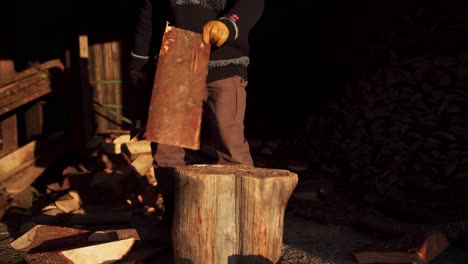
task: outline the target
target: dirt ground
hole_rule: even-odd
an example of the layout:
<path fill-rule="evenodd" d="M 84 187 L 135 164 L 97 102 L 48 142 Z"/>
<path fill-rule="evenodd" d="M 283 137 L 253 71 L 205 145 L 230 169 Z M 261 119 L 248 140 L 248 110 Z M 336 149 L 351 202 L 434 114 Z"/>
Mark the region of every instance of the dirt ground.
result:
<path fill-rule="evenodd" d="M 376 240 L 368 235 L 349 227 L 337 225 L 325 225 L 309 220 L 294 215 L 291 211 L 287 211 L 285 218 L 284 231 L 284 243 L 283 254 L 278 264 L 357 264 L 351 253 L 358 247 Z M 24 253 L 15 250 L 9 245 L 13 240 L 6 225 L 3 222 L 0 226 L 0 264 L 21 264 L 26 263 L 23 259 Z M 464 264 L 468 263 L 468 250 L 455 247 L 450 247 L 441 255 L 431 262 L 431 264 Z M 154 258 L 147 262 L 151 264 L 172 264 L 171 255 L 167 253 Z"/>
<path fill-rule="evenodd" d="M 297 213 L 297 205 L 291 199 L 286 211 L 284 225 L 283 254 L 278 264 L 357 264 L 351 252 L 361 246 L 380 241 L 377 237 L 353 228 L 354 227 L 334 224 L 325 224 L 303 216 Z M 26 222 L 32 212 L 23 212 L 24 215 L 18 221 L 14 220 L 10 220 L 6 222 L 0 222 L 0 264 L 21 264 L 26 262 L 22 259 L 25 253 L 13 249 L 9 244 L 22 232 L 17 230 L 21 225 L 19 221 Z M 434 260 L 429 264 L 468 264 L 468 249 L 452 246 Z M 157 264 L 172 264 L 172 257 L 169 250 L 166 252 L 155 257 L 144 263 Z M 268 154 L 263 160 L 259 156 L 255 156 L 256 165 L 270 167 Z M 28 193 L 24 199 L 29 200 L 34 194 Z M 302 184 L 300 180 L 298 185 Z M 278 164 L 275 160 L 273 163 Z"/>
<path fill-rule="evenodd" d="M 311 221 L 306 220 L 292 215 L 287 215 L 285 220 L 284 235 L 284 250 L 281 264 L 357 264 L 351 253 L 360 246 L 377 241 L 375 238 L 349 227 L 336 225 L 324 225 Z M 468 250 L 455 247 L 450 247 L 441 255 L 432 261 L 431 264 L 464 264 L 468 263 Z"/>

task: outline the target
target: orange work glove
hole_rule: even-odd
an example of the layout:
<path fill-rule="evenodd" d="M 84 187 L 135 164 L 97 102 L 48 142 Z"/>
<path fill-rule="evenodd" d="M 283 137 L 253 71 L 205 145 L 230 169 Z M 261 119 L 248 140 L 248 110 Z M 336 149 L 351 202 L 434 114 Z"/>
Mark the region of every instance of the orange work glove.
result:
<path fill-rule="evenodd" d="M 222 46 L 227 40 L 229 36 L 229 30 L 227 26 L 222 22 L 217 20 L 213 20 L 206 23 L 203 28 L 203 42 L 207 44 L 210 43 L 215 45 L 218 47 Z"/>

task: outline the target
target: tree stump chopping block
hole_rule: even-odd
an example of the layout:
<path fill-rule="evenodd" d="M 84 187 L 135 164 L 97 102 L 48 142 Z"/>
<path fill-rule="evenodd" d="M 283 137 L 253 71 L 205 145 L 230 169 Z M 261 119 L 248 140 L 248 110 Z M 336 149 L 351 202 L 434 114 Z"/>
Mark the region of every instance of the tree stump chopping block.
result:
<path fill-rule="evenodd" d="M 285 170 L 226 165 L 190 165 L 177 168 L 175 178 L 175 204 L 172 234 L 172 239 L 175 263 L 205 264 L 210 263 L 220 264 L 225 263 L 233 264 L 238 263 L 278 263 L 282 250 L 284 215 L 287 203 L 298 181 L 297 174 Z"/>

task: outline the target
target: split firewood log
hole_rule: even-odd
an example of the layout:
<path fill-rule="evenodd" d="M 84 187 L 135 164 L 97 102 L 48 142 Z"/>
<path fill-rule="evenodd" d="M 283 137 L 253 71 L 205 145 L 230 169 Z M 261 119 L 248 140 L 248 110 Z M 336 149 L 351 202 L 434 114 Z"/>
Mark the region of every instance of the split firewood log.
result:
<path fill-rule="evenodd" d="M 36 264 L 48 263 L 79 264 L 111 263 L 121 260 L 131 249 L 134 243 L 134 238 L 130 238 L 126 239 L 105 243 L 70 249 L 26 254 L 24 258 L 27 263 Z"/>
<path fill-rule="evenodd" d="M 91 232 L 87 230 L 65 227 L 45 225 L 36 225 L 24 234 L 12 242 L 11 245 L 16 250 L 28 251 L 32 249 L 41 250 L 66 247 L 76 245 L 83 245 L 86 243 Z"/>
<path fill-rule="evenodd" d="M 413 233 L 397 239 L 386 241 L 383 243 L 374 243 L 371 245 L 365 246 L 355 251 L 353 254 L 359 264 L 382 263 L 411 263 L 424 264 L 428 263 L 443 252 L 450 244 L 448 239 L 444 233 L 438 230 L 432 230 L 432 231 Z"/>

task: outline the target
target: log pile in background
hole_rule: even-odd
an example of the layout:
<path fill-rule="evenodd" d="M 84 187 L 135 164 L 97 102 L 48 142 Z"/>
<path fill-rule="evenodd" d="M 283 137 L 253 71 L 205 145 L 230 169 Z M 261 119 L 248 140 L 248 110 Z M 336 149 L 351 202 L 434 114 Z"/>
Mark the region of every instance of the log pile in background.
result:
<path fill-rule="evenodd" d="M 406 18 L 404 27 L 394 31 L 384 38 L 385 42 L 374 49 L 391 56 L 391 60 L 376 70 L 363 73 L 357 85 L 350 85 L 346 95 L 339 100 L 329 102 L 323 113 L 311 114 L 303 133 L 297 137 L 294 147 L 299 151 L 306 152 L 313 165 L 313 173 L 366 185 L 369 190 L 397 199 L 408 198 L 425 201 L 445 201 L 453 203 L 468 203 L 468 123 L 466 116 L 468 107 L 468 35 L 465 27 L 468 23 L 468 14 L 461 1 L 445 1 L 432 8 L 420 9 L 414 16 Z"/>

